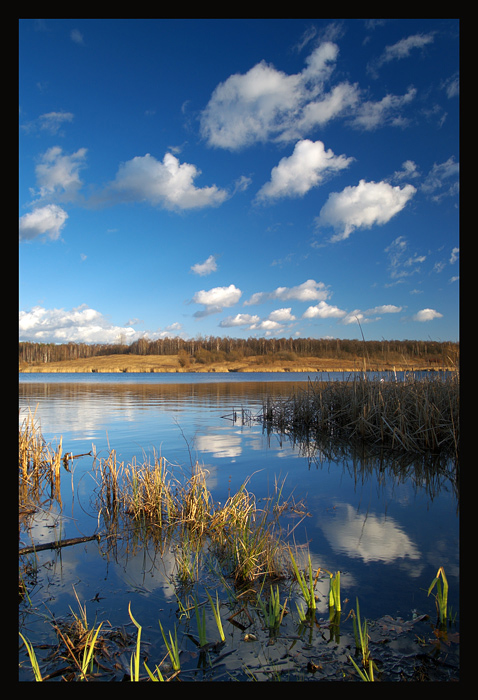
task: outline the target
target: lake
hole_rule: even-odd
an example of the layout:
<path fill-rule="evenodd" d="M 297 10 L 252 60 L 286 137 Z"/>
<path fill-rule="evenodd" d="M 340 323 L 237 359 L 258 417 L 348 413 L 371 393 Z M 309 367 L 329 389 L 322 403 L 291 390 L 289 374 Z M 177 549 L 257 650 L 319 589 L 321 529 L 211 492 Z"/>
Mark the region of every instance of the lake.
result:
<path fill-rule="evenodd" d="M 113 448 L 121 462 L 144 461 L 156 453 L 166 458 L 178 471 L 188 471 L 198 461 L 208 472 L 207 484 L 215 500 L 223 502 L 249 478 L 248 489 L 259 499 L 268 498 L 276 481 L 284 482 L 284 492 L 305 503 L 309 516 L 297 524 L 292 535 L 298 544 L 308 543 L 313 566 L 341 574 L 341 594 L 345 601 L 343 620 L 359 598 L 361 612 L 368 620 L 389 619 L 411 621 L 425 614 L 436 618 L 434 598 L 426 593 L 440 566 L 445 568 L 449 586 L 449 604 L 459 612 L 459 501 L 452 470 L 444 467 L 429 480 L 419 458 L 399 467 L 400 461 L 361 455 L 334 445 L 296 445 L 285 436 L 266 433 L 258 417 L 265 397 L 286 397 L 306 387 L 310 376 L 302 373 L 204 374 L 153 374 L 19 374 L 20 420 L 34 410 L 45 440 L 55 445 L 62 437 L 62 451 L 80 455 L 94 450 L 101 459 Z M 114 557 L 108 556 L 99 542 L 93 541 L 66 548 L 37 552 L 35 570 L 29 591 L 32 608 L 62 617 L 78 609 L 75 592 L 93 618 L 134 631 L 128 613 L 129 602 L 137 620 L 144 624 L 143 638 L 157 664 L 162 656 L 158 618 L 170 626 L 178 623 L 177 587 L 174 582 L 174 561 L 170 552 L 160 559 L 141 546 Z M 21 546 L 91 535 L 101 530 L 95 505 L 92 457 L 84 456 L 74 460 L 71 473 L 61 472 L 61 504 L 44 504 L 27 531 L 20 530 Z M 215 680 L 243 679 L 245 665 L 262 681 L 258 650 L 243 644 L 232 624 L 228 631 L 236 651 L 216 674 Z M 53 645 L 54 637 L 42 614 L 29 614 L 25 602 L 20 610 L 27 638 L 35 644 Z M 321 585 L 317 611 L 325 620 L 328 609 L 328 583 Z M 301 647 L 304 658 L 311 658 L 318 650 L 311 644 Z M 190 646 L 188 669 L 195 668 L 194 645 Z M 20 680 L 32 679 L 27 663 L 20 673 Z M 280 660 L 285 647 L 276 642 L 274 652 Z M 351 620 L 344 627 L 345 638 L 351 634 Z M 344 378 L 341 374 L 326 377 L 331 380 Z"/>

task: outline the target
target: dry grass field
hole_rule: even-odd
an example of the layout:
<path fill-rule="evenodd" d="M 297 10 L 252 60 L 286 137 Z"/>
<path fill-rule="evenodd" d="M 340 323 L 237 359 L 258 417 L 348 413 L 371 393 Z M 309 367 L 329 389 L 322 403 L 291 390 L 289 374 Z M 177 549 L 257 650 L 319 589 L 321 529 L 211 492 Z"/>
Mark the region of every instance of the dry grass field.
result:
<path fill-rule="evenodd" d="M 403 358 L 397 362 L 385 362 L 373 360 L 364 362 L 363 358 L 358 357 L 354 360 L 345 360 L 311 357 L 301 357 L 294 360 L 276 359 L 272 356 L 256 356 L 246 357 L 238 361 L 213 362 L 208 364 L 197 362 L 192 358 L 186 362 L 177 355 L 124 355 L 98 356 L 67 361 L 32 364 L 22 363 L 18 370 L 25 373 L 44 372 L 86 373 L 93 372 L 103 373 L 134 372 L 146 373 L 159 372 L 292 372 L 302 371 L 309 372 L 351 372 L 365 369 L 369 371 L 415 371 L 429 369 L 457 369 L 437 364 L 430 365 L 427 361 L 416 359 L 410 362 Z"/>

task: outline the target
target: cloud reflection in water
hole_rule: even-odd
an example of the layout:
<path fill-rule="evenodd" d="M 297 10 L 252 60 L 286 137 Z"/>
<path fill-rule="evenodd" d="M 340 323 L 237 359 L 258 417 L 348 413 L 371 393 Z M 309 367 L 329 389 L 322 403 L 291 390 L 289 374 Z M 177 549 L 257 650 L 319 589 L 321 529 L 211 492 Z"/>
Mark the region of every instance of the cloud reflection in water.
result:
<path fill-rule="evenodd" d="M 360 513 L 348 503 L 337 503 L 331 516 L 319 518 L 319 525 L 334 552 L 347 555 L 352 558 L 360 558 L 366 563 L 374 561 L 380 561 L 384 563 L 390 563 L 398 559 L 407 559 L 417 560 L 421 558 L 421 554 L 417 547 L 395 520 L 384 515 L 378 516 L 371 513 Z"/>

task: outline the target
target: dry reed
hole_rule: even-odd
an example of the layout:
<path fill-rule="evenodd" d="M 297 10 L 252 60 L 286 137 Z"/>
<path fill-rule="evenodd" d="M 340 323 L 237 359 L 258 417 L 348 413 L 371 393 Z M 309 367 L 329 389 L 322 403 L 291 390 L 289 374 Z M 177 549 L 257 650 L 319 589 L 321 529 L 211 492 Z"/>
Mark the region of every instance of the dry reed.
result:
<path fill-rule="evenodd" d="M 43 438 L 38 422 L 34 419 L 36 414 L 29 411 L 19 428 L 19 492 L 20 506 L 27 510 L 30 505 L 38 503 L 42 496 L 45 488 L 49 485 L 51 492 L 49 497 L 60 500 L 60 472 L 62 461 L 62 441 L 61 437 L 56 451 Z"/>
<path fill-rule="evenodd" d="M 438 453 L 449 451 L 457 455 L 459 440 L 459 378 L 457 373 L 446 379 L 416 379 L 411 375 L 403 381 L 381 381 L 355 376 L 349 381 L 309 382 L 307 388 L 282 401 L 269 401 L 263 406 L 262 421 L 267 427 L 298 439 L 310 440 L 325 434 L 330 437 L 371 444 L 379 444 L 383 447 L 419 453 L 431 452 Z"/>
<path fill-rule="evenodd" d="M 142 537 L 149 537 L 163 545 L 176 539 L 185 552 L 178 551 L 177 558 L 181 558 L 181 579 L 187 579 L 187 561 L 197 559 L 200 549 L 207 549 L 238 583 L 248 582 L 266 574 L 276 579 L 282 575 L 285 547 L 281 539 L 279 516 L 288 506 L 276 484 L 274 497 L 267 499 L 265 508 L 258 508 L 254 495 L 247 490 L 247 480 L 236 493 L 230 496 L 223 505 L 214 501 L 207 485 L 207 472 L 197 463 L 188 478 L 178 479 L 173 473 L 172 465 L 163 457 L 139 464 L 134 460 L 126 466 L 116 461 L 116 456 L 113 451 L 108 457 L 97 464 L 97 479 L 99 486 L 99 510 L 109 533 L 118 532 L 120 521 L 124 533 L 131 526 L 142 531 Z M 299 506 L 293 503 L 291 507 L 299 511 Z"/>

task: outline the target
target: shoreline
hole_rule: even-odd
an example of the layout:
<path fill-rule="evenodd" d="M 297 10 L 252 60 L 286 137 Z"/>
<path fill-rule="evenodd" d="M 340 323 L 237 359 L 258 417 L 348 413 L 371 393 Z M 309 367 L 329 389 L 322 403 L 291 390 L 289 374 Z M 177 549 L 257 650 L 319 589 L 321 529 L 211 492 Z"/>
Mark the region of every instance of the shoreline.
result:
<path fill-rule="evenodd" d="M 452 371 L 457 369 L 443 363 L 420 361 L 407 362 L 402 361 L 394 362 L 365 361 L 361 358 L 349 360 L 309 357 L 290 360 L 250 357 L 235 361 L 228 361 L 204 364 L 192 361 L 181 364 L 178 356 L 154 355 L 139 356 L 121 355 L 109 355 L 56 362 L 26 365 L 20 365 L 19 374 L 32 373 L 206 373 L 251 373 L 255 372 L 272 373 L 288 373 L 292 372 L 319 373 L 385 372 Z"/>

